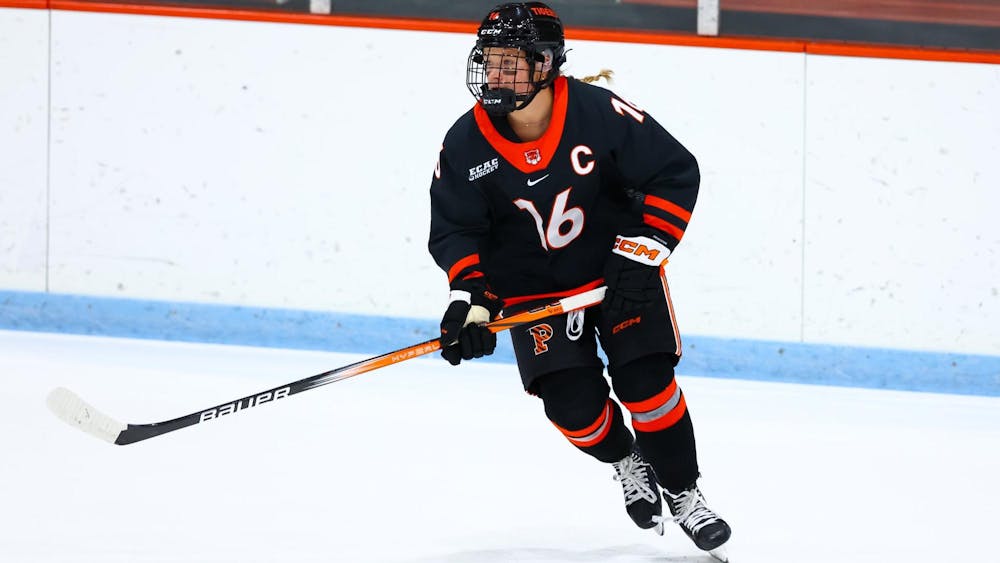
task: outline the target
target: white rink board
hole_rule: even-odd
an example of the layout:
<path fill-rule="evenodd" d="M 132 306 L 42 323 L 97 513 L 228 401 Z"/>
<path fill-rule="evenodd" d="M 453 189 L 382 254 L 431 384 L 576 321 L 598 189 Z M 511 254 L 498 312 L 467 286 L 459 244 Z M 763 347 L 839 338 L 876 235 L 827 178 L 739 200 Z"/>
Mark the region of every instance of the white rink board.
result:
<path fill-rule="evenodd" d="M 414 45 L 419 34 L 354 28 L 250 23 L 230 21 L 55 12 L 53 111 L 67 114 L 54 128 L 52 289 L 61 292 L 365 312 L 372 314 L 431 314 L 445 298 L 442 276 L 425 250 L 429 210 L 426 193 L 441 139 L 449 124 L 424 110 L 432 104 L 463 112 L 473 101 L 463 90 L 464 55 L 446 47 L 453 36 L 420 36 L 422 50 L 386 50 L 391 39 Z M 400 78 L 401 70 L 417 66 L 448 71 L 430 79 L 457 85 L 443 96 Z M 111 83 L 90 79 L 97 71 L 116 78 Z M 434 66 L 421 62 L 428 52 L 441 56 Z"/>
<path fill-rule="evenodd" d="M 56 12 L 54 108 L 69 115 L 56 125 L 53 182 L 53 290 L 61 292 L 321 309 L 376 314 L 437 317 L 444 294 L 443 276 L 426 253 L 429 174 L 445 131 L 473 102 L 463 86 L 468 36 L 344 28 Z M 578 42 L 567 71 L 582 76 L 606 67 L 616 69 L 623 94 L 646 108 L 697 154 L 705 171 L 704 197 L 675 269 L 677 299 L 686 330 L 714 335 L 745 329 L 764 337 L 796 339 L 800 331 L 799 301 L 783 301 L 799 285 L 801 142 L 801 99 L 801 55 Z M 767 263 L 772 273 L 735 288 L 728 270 L 758 270 Z M 764 189 L 781 195 L 761 216 L 745 213 Z M 735 229 L 761 233 L 748 244 L 727 244 L 724 234 Z M 117 77 L 113 87 L 86 79 L 100 66 Z M 780 77 L 771 84 L 746 87 L 760 75 Z M 669 68 L 667 75 L 647 72 L 655 66 Z M 742 91 L 740 100 L 729 100 L 732 91 Z M 355 93 L 352 76 L 362 76 Z"/>
<path fill-rule="evenodd" d="M 46 186 L 48 109 L 47 104 L 48 80 L 48 12 L 37 10 L 0 8 L 0 288 L 42 291 L 46 290 Z"/>
<path fill-rule="evenodd" d="M 0 111 L 0 142 L 25 165 L 0 187 L 0 288 L 171 301 L 189 301 L 436 319 L 445 298 L 444 276 L 426 253 L 429 179 L 444 132 L 473 103 L 462 82 L 470 38 L 464 35 L 336 27 L 52 11 L 51 202 L 45 207 L 44 76 L 44 11 L 4 10 L 0 36 L 30 55 L 0 59 L 17 81 L 11 106 Z M 1000 355 L 993 327 L 1000 324 L 997 194 L 991 188 L 1000 184 L 999 66 L 810 56 L 803 54 L 572 41 L 568 72 L 581 77 L 607 67 L 617 71 L 614 90 L 648 110 L 697 155 L 703 171 L 703 191 L 689 230 L 670 267 L 674 300 L 684 334 Z M 31 118 L 29 128 L 12 129 L 24 115 Z"/>
<path fill-rule="evenodd" d="M 1000 77 L 1000 65 L 873 60 L 815 56 L 809 58 L 806 220 L 805 341 L 1000 354 Z"/>
<path fill-rule="evenodd" d="M 729 336 L 736 334 L 765 339 L 798 340 L 801 333 L 801 284 L 803 76 L 805 54 L 575 41 L 568 73 L 582 77 L 607 67 L 617 71 L 613 90 L 646 110 L 697 156 L 703 178 L 694 217 L 669 266 L 670 286 L 682 331 L 700 335 Z"/>

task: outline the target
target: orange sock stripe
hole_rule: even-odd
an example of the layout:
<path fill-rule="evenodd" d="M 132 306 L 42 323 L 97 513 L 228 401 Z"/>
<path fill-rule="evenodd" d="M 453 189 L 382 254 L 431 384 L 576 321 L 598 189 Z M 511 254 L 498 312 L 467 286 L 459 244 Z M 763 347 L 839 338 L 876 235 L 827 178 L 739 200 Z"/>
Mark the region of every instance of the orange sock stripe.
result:
<path fill-rule="evenodd" d="M 601 414 L 593 424 L 582 430 L 571 431 L 563 428 L 553 422 L 553 425 L 563 433 L 572 444 L 582 447 L 586 447 L 594 445 L 598 443 L 606 437 L 609 432 L 612 425 L 613 413 L 610 398 Z"/>
<path fill-rule="evenodd" d="M 637 413 L 643 413 L 655 410 L 668 402 L 675 394 L 677 385 L 676 380 L 672 380 L 670 384 L 665 390 L 646 400 L 637 402 L 621 402 L 630 412 Z"/>
<path fill-rule="evenodd" d="M 668 428 L 677 423 L 683 416 L 686 411 L 686 402 L 682 393 L 676 406 L 667 413 L 657 419 L 645 422 L 638 422 L 633 419 L 633 428 L 638 431 L 647 432 L 654 432 Z"/>
<path fill-rule="evenodd" d="M 603 428 L 597 435 L 590 439 L 586 439 L 568 438 L 570 442 L 579 447 L 587 447 L 595 445 L 601 442 L 608 434 L 612 425 L 611 423 L 611 419 L 609 418 L 606 425 Z"/>
<path fill-rule="evenodd" d="M 594 423 L 583 429 L 579 430 L 568 430 L 552 422 L 558 430 L 568 437 L 575 438 L 586 436 L 595 432 L 609 417 L 611 409 L 610 400 L 609 398 L 603 410 Z"/>

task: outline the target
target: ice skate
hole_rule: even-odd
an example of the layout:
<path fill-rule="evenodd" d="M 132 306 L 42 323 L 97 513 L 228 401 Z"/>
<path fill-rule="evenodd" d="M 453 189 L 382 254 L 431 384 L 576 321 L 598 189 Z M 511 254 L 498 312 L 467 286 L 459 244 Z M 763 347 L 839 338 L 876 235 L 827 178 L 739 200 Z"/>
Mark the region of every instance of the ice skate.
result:
<path fill-rule="evenodd" d="M 724 562 L 729 560 L 722 546 L 729 540 L 731 533 L 729 525 L 706 505 L 705 499 L 695 483 L 675 496 L 668 491 L 663 491 L 663 496 L 673 517 L 673 521 L 677 522 L 684 531 L 699 549 L 709 552 L 712 556 Z"/>
<path fill-rule="evenodd" d="M 662 506 L 658 493 L 659 489 L 651 467 L 642 457 L 637 448 L 631 454 L 619 461 L 612 464 L 616 472 L 614 479 L 622 483 L 627 512 L 638 527 L 645 529 L 653 528 L 658 534 L 663 535 Z"/>

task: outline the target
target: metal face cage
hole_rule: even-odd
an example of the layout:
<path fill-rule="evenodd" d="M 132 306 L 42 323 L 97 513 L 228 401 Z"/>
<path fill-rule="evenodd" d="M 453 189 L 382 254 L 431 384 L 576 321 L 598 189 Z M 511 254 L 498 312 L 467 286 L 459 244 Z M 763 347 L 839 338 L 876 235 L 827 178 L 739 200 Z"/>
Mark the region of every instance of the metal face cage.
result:
<path fill-rule="evenodd" d="M 540 65 L 539 58 L 544 60 L 544 56 L 538 54 L 531 50 L 515 47 L 483 46 L 478 42 L 468 56 L 466 82 L 469 90 L 486 111 L 494 115 L 503 115 L 524 107 L 531 101 L 540 88 L 544 87 L 544 76 L 538 81 L 533 80 L 535 72 Z"/>

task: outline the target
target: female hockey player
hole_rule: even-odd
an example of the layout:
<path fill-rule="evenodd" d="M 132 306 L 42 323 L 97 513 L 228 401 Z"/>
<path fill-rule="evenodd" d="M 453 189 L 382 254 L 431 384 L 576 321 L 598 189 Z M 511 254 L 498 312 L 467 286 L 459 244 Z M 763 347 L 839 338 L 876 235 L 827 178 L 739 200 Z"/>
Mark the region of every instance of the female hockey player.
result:
<path fill-rule="evenodd" d="M 431 184 L 430 253 L 449 277 L 450 301 L 441 323 L 442 356 L 452 364 L 493 353 L 496 336 L 480 325 L 502 312 L 512 312 L 606 284 L 606 296 L 600 307 L 572 313 L 510 331 L 524 389 L 542 399 L 546 416 L 574 447 L 612 466 L 624 489 L 626 510 L 637 525 L 662 533 L 664 520 L 675 520 L 700 549 L 717 554 L 730 535 L 729 525 L 708 507 L 696 483 L 699 474 L 692 420 L 673 374 L 682 351 L 664 272 L 667 258 L 682 238 L 696 200 L 700 176 L 695 158 L 648 114 L 609 91 L 559 73 L 565 57 L 563 25 L 554 11 L 542 2 L 500 4 L 484 17 L 467 64 L 467 86 L 478 102 L 447 132 Z M 611 398 L 596 347 L 598 342 L 606 354 L 611 384 L 620 403 L 630 411 L 634 437 L 625 424 L 620 404 Z M 672 518 L 661 516 L 660 486 Z"/>

